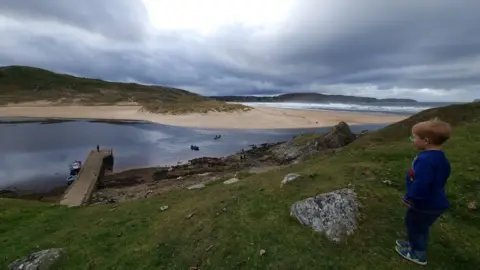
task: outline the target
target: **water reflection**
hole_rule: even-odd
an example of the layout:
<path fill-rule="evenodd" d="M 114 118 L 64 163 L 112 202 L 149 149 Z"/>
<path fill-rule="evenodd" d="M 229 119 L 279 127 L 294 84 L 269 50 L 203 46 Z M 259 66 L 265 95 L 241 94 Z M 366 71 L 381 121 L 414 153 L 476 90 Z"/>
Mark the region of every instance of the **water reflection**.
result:
<path fill-rule="evenodd" d="M 238 151 L 242 148 L 248 148 L 248 145 L 287 140 L 303 132 L 323 131 L 327 128 L 311 129 L 265 130 L 235 130 L 201 129 L 168 126 L 143 122 L 108 122 L 80 120 L 45 124 L 28 122 L 24 123 L 0 123 L 0 189 L 12 186 L 22 189 L 48 190 L 52 188 L 64 185 L 68 172 L 68 164 L 74 160 L 85 160 L 90 150 L 94 149 L 97 144 L 102 148 L 113 148 L 115 157 L 115 170 L 139 167 L 174 164 L 198 157 L 205 156 L 224 156 Z M 357 131 L 364 129 L 376 129 L 385 125 L 363 125 L 352 128 Z M 199 146 L 201 151 L 190 151 L 190 144 Z M 222 134 L 221 140 L 213 140 L 216 134 Z"/>

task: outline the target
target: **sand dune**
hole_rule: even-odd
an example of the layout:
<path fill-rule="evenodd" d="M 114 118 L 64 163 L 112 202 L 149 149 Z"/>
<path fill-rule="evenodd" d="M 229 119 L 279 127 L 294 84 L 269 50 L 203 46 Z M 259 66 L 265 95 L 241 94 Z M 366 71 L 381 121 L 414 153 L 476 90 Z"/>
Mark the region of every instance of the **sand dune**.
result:
<path fill-rule="evenodd" d="M 154 114 L 140 111 L 140 106 L 133 105 L 99 106 L 48 106 L 48 104 L 38 103 L 30 103 L 28 104 L 17 104 L 0 107 L 0 117 L 33 117 L 78 118 L 105 119 L 138 120 L 149 121 L 168 125 L 192 127 L 205 128 L 238 129 L 270 129 L 293 128 L 306 128 L 332 126 L 336 124 L 340 121 L 344 121 L 351 125 L 357 124 L 376 123 L 389 123 L 398 121 L 404 119 L 404 116 L 390 115 L 379 115 L 345 112 L 323 111 L 313 111 L 273 108 L 254 108 L 250 111 L 225 113 L 227 112 L 211 112 L 204 114 L 197 114 L 175 115 Z"/>

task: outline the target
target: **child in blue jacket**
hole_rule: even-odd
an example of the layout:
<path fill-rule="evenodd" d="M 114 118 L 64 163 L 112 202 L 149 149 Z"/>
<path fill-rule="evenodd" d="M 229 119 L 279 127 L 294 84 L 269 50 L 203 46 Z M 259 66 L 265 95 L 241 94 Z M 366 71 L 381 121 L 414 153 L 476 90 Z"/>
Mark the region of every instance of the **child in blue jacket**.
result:
<path fill-rule="evenodd" d="M 408 237 L 408 241 L 396 240 L 396 251 L 404 258 L 418 264 L 423 265 L 427 265 L 426 253 L 429 235 L 429 230 L 431 226 L 450 205 L 445 192 L 445 185 L 450 173 L 450 164 L 445 154 L 441 149 L 441 145 L 450 138 L 451 132 L 451 128 L 449 124 L 443 121 L 436 119 L 428 121 L 421 122 L 413 126 L 410 139 L 413 143 L 420 151 L 413 161 L 412 166 L 406 177 L 406 181 L 407 191 L 401 202 L 404 206 L 408 207 L 405 219 Z"/>

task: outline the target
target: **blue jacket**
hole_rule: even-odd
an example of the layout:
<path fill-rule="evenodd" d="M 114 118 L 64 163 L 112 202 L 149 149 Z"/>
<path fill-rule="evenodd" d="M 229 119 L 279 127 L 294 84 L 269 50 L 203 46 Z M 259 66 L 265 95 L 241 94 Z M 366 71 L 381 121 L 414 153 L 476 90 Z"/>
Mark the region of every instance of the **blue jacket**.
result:
<path fill-rule="evenodd" d="M 407 191 L 402 200 L 413 208 L 419 210 L 443 210 L 449 207 L 450 204 L 445 193 L 445 185 L 451 171 L 450 164 L 443 151 L 437 150 L 427 150 L 418 154 L 412 163 L 412 167 L 406 176 L 406 181 Z"/>

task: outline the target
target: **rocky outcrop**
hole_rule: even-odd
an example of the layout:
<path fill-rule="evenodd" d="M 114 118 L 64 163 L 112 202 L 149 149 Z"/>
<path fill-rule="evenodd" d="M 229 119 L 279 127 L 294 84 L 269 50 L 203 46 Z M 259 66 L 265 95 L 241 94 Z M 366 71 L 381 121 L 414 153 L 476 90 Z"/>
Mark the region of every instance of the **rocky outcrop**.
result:
<path fill-rule="evenodd" d="M 91 202 L 94 202 L 91 204 L 114 204 L 118 203 L 119 200 L 123 200 L 129 197 L 127 196 L 129 195 L 120 194 L 114 198 L 107 195 L 102 192 L 102 190 L 100 190 L 92 194 Z"/>
<path fill-rule="evenodd" d="M 354 141 L 358 137 L 350 130 L 349 125 L 342 121 L 331 129 L 330 131 L 326 133 L 321 137 L 313 141 L 315 145 L 317 149 L 332 149 L 341 148 L 345 146 Z"/>
<path fill-rule="evenodd" d="M 99 184 L 99 189 L 91 200 L 95 203 L 109 203 L 159 194 L 175 188 L 184 188 L 195 189 L 203 187 L 199 183 L 205 184 L 218 179 L 228 179 L 224 184 L 232 184 L 239 181 L 230 179 L 235 173 L 249 171 L 255 172 L 254 168 L 277 168 L 287 164 L 294 164 L 317 154 L 333 154 L 339 151 L 346 145 L 354 141 L 357 137 L 344 122 L 340 123 L 323 134 L 318 133 L 302 135 L 286 142 L 270 143 L 255 145 L 250 145 L 250 149 L 243 149 L 235 154 L 223 158 L 213 157 L 203 157 L 190 160 L 186 163 L 179 163 L 173 166 L 144 168 L 125 171 L 113 174 L 106 175 Z M 145 194 L 145 190 L 152 190 L 150 194 Z M 283 183 L 289 182 L 290 176 Z"/>
<path fill-rule="evenodd" d="M 344 237 L 353 233 L 357 226 L 357 216 L 359 207 L 356 194 L 354 190 L 345 188 L 331 192 L 317 195 L 295 203 L 291 206 L 290 215 L 298 220 L 302 224 L 313 228 L 315 231 L 324 233 L 328 239 L 335 242 L 340 242 Z"/>
<path fill-rule="evenodd" d="M 233 171 L 233 170 L 241 168 L 243 166 L 237 162 L 230 162 L 226 158 L 206 157 L 201 157 L 190 160 L 185 164 L 181 164 L 167 168 L 164 168 L 154 173 L 153 177 L 155 181 L 159 181 L 167 179 L 171 179 L 193 175 L 203 174 L 211 172 Z"/>
<path fill-rule="evenodd" d="M 9 270 L 48 270 L 60 257 L 64 250 L 60 248 L 52 248 L 54 249 L 49 249 L 36 252 L 28 256 L 15 261 L 9 265 Z"/>
<path fill-rule="evenodd" d="M 276 146 L 271 149 L 271 153 L 277 161 L 284 164 L 293 162 L 293 161 L 307 158 L 317 153 L 332 151 L 340 149 L 354 141 L 357 137 L 357 135 L 353 133 L 345 122 L 341 122 L 332 128 L 329 132 L 322 134 L 302 145 L 298 145 L 295 139 Z"/>

